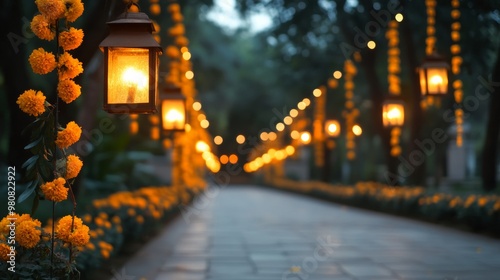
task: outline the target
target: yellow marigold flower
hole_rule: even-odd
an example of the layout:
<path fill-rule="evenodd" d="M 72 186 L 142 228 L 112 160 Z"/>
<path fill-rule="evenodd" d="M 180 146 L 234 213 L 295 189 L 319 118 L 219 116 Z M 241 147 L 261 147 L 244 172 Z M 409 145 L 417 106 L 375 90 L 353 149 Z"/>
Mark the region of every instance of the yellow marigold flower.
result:
<path fill-rule="evenodd" d="M 140 224 L 144 223 L 144 217 L 140 215 L 139 215 L 136 217 L 136 221 Z"/>
<path fill-rule="evenodd" d="M 67 104 L 71 103 L 72 102 L 81 95 L 81 86 L 75 83 L 73 80 L 69 79 L 65 79 L 59 81 L 57 89 L 58 91 L 58 96 Z"/>
<path fill-rule="evenodd" d="M 101 252 L 101 254 L 104 259 L 108 259 L 110 255 L 110 252 L 104 249 L 102 249 Z"/>
<path fill-rule="evenodd" d="M 65 187 L 66 180 L 65 179 L 60 177 L 56 179 L 51 182 L 47 182 L 41 186 L 41 189 L 46 199 L 56 202 L 60 202 L 67 199 L 68 192 L 68 188 Z"/>
<path fill-rule="evenodd" d="M 19 96 L 16 102 L 19 106 L 22 111 L 27 114 L 35 117 L 40 115 L 45 112 L 45 100 L 46 98 L 41 91 L 30 90 L 26 90 L 24 93 Z"/>
<path fill-rule="evenodd" d="M 82 15 L 84 10 L 84 6 L 81 0 L 64 0 L 64 1 L 66 8 L 64 15 L 69 22 L 73 22 L 77 19 Z"/>
<path fill-rule="evenodd" d="M 61 47 L 66 51 L 75 49 L 79 47 L 83 41 L 84 33 L 82 29 L 76 29 L 72 27 L 67 31 L 64 31 L 60 33 L 59 38 L 59 42 Z"/>
<path fill-rule="evenodd" d="M 37 220 L 28 220 L 30 221 L 25 221 L 16 225 L 16 241 L 23 247 L 27 248 L 31 248 L 35 247 L 38 242 L 40 241 L 41 231 L 39 228 L 42 224 Z"/>
<path fill-rule="evenodd" d="M 39 74 L 46 74 L 52 71 L 56 67 L 56 63 L 55 56 L 50 52 L 46 52 L 43 48 L 39 48 L 34 50 L 33 51 L 29 57 L 29 61 L 34 73 Z"/>
<path fill-rule="evenodd" d="M 77 76 L 83 72 L 83 70 L 82 63 L 77 59 L 72 57 L 68 52 L 64 52 L 59 58 L 58 66 L 59 68 L 59 75 L 60 79 L 71 79 Z"/>
<path fill-rule="evenodd" d="M 54 39 L 55 35 L 55 33 L 51 28 L 49 20 L 44 16 L 44 15 L 41 14 L 34 16 L 31 22 L 30 27 L 33 32 L 38 38 L 49 41 Z"/>
<path fill-rule="evenodd" d="M 91 242 L 90 242 L 85 245 L 86 249 L 93 250 L 95 250 L 95 245 Z"/>
<path fill-rule="evenodd" d="M 10 246 L 6 245 L 8 244 L 0 243 L 0 259 L 3 261 L 9 261 L 10 257 L 11 256 L 6 256 L 11 252 L 10 247 Z"/>
<path fill-rule="evenodd" d="M 59 148 L 63 149 L 68 147 L 72 145 L 78 141 L 81 135 L 82 131 L 80 127 L 73 121 L 72 121 L 70 122 L 69 122 L 64 130 L 58 132 L 56 140 L 56 144 Z"/>
<path fill-rule="evenodd" d="M 64 2 L 61 0 L 35 0 L 35 2 L 39 11 L 45 16 L 52 21 L 61 18 L 65 12 L 66 8 Z"/>

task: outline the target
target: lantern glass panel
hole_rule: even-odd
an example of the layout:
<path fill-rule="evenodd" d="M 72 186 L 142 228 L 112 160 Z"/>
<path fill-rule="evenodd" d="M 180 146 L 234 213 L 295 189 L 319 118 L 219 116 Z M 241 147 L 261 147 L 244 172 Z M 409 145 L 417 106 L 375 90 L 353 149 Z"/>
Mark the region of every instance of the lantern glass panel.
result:
<path fill-rule="evenodd" d="M 420 82 L 422 90 L 422 94 L 424 95 L 428 94 L 431 95 L 446 94 L 448 90 L 448 85 L 447 68 L 427 68 L 425 69 L 420 69 Z"/>
<path fill-rule="evenodd" d="M 162 111 L 163 117 L 162 115 L 163 120 L 162 122 L 164 130 L 183 130 L 185 125 L 186 120 L 185 107 L 184 100 L 180 99 L 167 99 L 162 101 Z"/>
<path fill-rule="evenodd" d="M 404 123 L 404 105 L 400 103 L 386 103 L 383 107 L 383 125 L 386 127 L 398 126 L 402 126 Z"/>
<path fill-rule="evenodd" d="M 149 54 L 149 49 L 143 48 L 109 48 L 108 63 L 108 104 L 119 104 L 150 103 L 149 94 L 150 80 L 155 81 L 155 77 L 150 77 Z"/>

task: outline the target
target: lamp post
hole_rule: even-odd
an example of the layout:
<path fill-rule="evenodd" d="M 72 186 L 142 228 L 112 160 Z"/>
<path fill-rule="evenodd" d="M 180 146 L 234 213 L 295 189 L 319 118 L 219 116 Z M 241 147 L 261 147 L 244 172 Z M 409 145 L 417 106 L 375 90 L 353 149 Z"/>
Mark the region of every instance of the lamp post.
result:
<path fill-rule="evenodd" d="M 335 147 L 335 143 L 334 139 L 340 135 L 341 130 L 339 121 L 335 120 L 327 120 L 324 127 L 326 138 L 324 142 L 325 148 L 324 161 L 325 163 L 323 169 L 323 178 L 322 178 L 324 182 L 330 182 L 330 176 L 329 176 L 331 168 L 331 153 Z"/>
<path fill-rule="evenodd" d="M 421 91 L 422 96 L 444 96 L 448 91 L 448 74 L 449 66 L 450 65 L 435 52 L 430 55 L 426 57 L 421 66 L 418 70 L 419 71 L 419 75 Z"/>
<path fill-rule="evenodd" d="M 104 53 L 104 72 L 105 76 L 104 87 L 104 100 L 103 109 L 109 113 L 156 113 L 158 69 L 159 61 L 158 56 L 162 51 L 161 47 L 152 35 L 154 27 L 148 16 L 144 13 L 124 12 L 116 20 L 108 22 L 109 29 L 109 35 L 101 42 L 100 46 Z"/>
<path fill-rule="evenodd" d="M 180 132 L 185 131 L 186 121 L 186 100 L 179 87 L 166 87 L 160 96 L 161 98 L 161 126 L 165 136 L 170 138 L 172 155 L 172 185 L 179 186 L 180 176 L 178 169 L 181 163 L 180 152 L 182 151 L 176 151 L 177 145 L 175 145 L 175 132 Z"/>

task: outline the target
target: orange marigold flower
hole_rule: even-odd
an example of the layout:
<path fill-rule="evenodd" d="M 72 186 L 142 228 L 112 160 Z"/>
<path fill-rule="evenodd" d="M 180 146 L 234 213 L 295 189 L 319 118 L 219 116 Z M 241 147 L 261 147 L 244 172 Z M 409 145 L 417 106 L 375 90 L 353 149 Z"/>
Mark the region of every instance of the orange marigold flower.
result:
<path fill-rule="evenodd" d="M 58 93 L 58 95 L 64 102 L 68 104 L 72 102 L 76 99 L 81 95 L 81 86 L 75 83 L 73 80 L 69 79 L 65 79 L 59 81 L 57 89 Z"/>
<path fill-rule="evenodd" d="M 56 231 L 56 237 L 61 240 L 65 242 L 70 243 L 77 246 L 82 246 L 86 244 L 89 240 L 90 236 L 89 235 L 89 230 L 88 226 L 84 225 L 81 219 L 75 216 L 73 223 L 73 218 L 71 215 L 67 215 L 59 220 L 57 224 Z"/>
<path fill-rule="evenodd" d="M 59 64 L 58 62 L 59 71 L 59 75 L 60 79 L 71 79 L 77 76 L 83 72 L 83 70 L 82 63 L 77 59 L 72 57 L 70 53 L 64 52 L 59 58 Z"/>
<path fill-rule="evenodd" d="M 45 100 L 46 98 L 41 91 L 30 90 L 26 90 L 24 93 L 19 96 L 16 102 L 19 106 L 21 110 L 25 113 L 36 117 L 44 113 L 45 111 Z"/>
<path fill-rule="evenodd" d="M 64 31 L 60 33 L 59 38 L 59 42 L 61 47 L 66 51 L 75 49 L 79 47 L 83 41 L 84 33 L 82 29 L 78 29 L 71 27 L 68 31 Z"/>
<path fill-rule="evenodd" d="M 77 142 L 80 138 L 82 131 L 80 127 L 73 121 L 69 122 L 64 130 L 58 132 L 57 136 L 56 141 L 55 140 L 57 146 L 62 149 L 66 148 L 72 145 Z"/>
<path fill-rule="evenodd" d="M 78 156 L 74 155 L 69 155 L 67 159 L 66 168 L 66 174 L 65 178 L 67 179 L 71 179 L 76 177 L 79 173 L 83 165 L 83 163 L 79 158 Z"/>
<path fill-rule="evenodd" d="M 41 189 L 46 199 L 56 202 L 60 202 L 67 199 L 68 192 L 68 188 L 65 187 L 66 180 L 65 179 L 60 177 L 56 179 L 51 182 L 47 182 L 41 186 Z"/>
<path fill-rule="evenodd" d="M 173 13 L 172 16 L 172 20 L 177 23 L 179 23 L 183 21 L 183 15 L 179 12 L 175 13 Z"/>
<path fill-rule="evenodd" d="M 34 73 L 39 74 L 46 74 L 52 71 L 56 67 L 56 63 L 55 56 L 50 52 L 46 52 L 43 48 L 39 48 L 34 50 L 33 51 L 29 57 L 29 61 Z"/>
<path fill-rule="evenodd" d="M 176 13 L 180 13 L 180 5 L 177 3 L 173 3 L 168 6 L 168 11 L 173 14 Z"/>
<path fill-rule="evenodd" d="M 51 28 L 49 20 L 44 15 L 40 14 L 35 16 L 34 16 L 32 20 L 30 25 L 31 29 L 36 36 L 41 39 L 50 41 L 54 39 L 55 35 L 55 33 Z"/>
<path fill-rule="evenodd" d="M 41 234 L 41 229 L 40 231 L 41 224 L 38 220 L 34 219 L 29 219 L 31 220 L 21 222 L 16 225 L 16 242 L 23 247 L 28 248 L 32 248 L 36 246 L 40 240 Z"/>
<path fill-rule="evenodd" d="M 84 6 L 81 0 L 64 0 L 65 5 L 66 9 L 64 15 L 69 22 L 73 22 L 77 19 L 82 15 L 84 10 Z"/>
<path fill-rule="evenodd" d="M 9 261 L 10 257 L 11 256 L 7 256 L 11 251 L 9 246 L 7 244 L 1 243 L 0 246 L 0 258 L 1 260 L 6 262 Z"/>
<path fill-rule="evenodd" d="M 80 226 L 82 227 L 75 228 L 71 234 L 69 236 L 69 241 L 72 245 L 77 246 L 83 246 L 87 244 L 89 242 L 90 238 L 89 231 L 89 227 L 85 225 Z"/>
<path fill-rule="evenodd" d="M 45 16 L 52 21 L 61 18 L 65 12 L 66 8 L 64 2 L 61 0 L 35 0 L 35 2 L 39 11 Z"/>

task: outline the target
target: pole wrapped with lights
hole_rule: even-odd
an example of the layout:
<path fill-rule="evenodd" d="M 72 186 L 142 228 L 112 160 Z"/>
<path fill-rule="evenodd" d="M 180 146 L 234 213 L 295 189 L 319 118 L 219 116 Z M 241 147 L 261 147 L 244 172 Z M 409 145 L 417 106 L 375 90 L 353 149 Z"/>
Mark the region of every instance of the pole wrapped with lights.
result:
<path fill-rule="evenodd" d="M 115 20 L 107 23 L 110 30 L 109 35 L 101 42 L 100 46 L 104 53 L 104 71 L 105 75 L 104 90 L 104 110 L 110 113 L 155 113 L 157 110 L 157 87 L 158 67 L 159 63 L 158 56 L 162 51 L 161 47 L 152 35 L 154 28 L 152 22 L 146 14 L 139 12 L 124 12 Z"/>
<path fill-rule="evenodd" d="M 320 167 L 324 166 L 324 130 L 324 125 L 326 113 L 326 86 L 320 86 L 313 91 L 313 95 L 315 96 L 314 119 L 313 124 L 314 152 L 315 166 Z"/>
<path fill-rule="evenodd" d="M 451 0 L 452 9 L 451 14 L 453 21 L 451 27 L 451 38 L 453 42 L 450 48 L 452 56 L 451 63 L 451 71 L 454 76 L 454 79 L 452 84 L 455 103 L 457 104 L 455 108 L 456 138 L 456 146 L 461 147 L 463 143 L 463 117 L 464 113 L 461 108 L 461 104 L 463 100 L 463 95 L 462 82 L 458 75 L 460 75 L 461 70 L 462 58 L 460 55 L 461 49 L 459 42 L 460 42 L 460 30 L 461 26 L 460 19 L 460 0 Z"/>
<path fill-rule="evenodd" d="M 401 154 L 400 140 L 401 128 L 404 122 L 404 104 L 400 101 L 399 97 L 401 94 L 401 84 L 399 75 L 401 71 L 400 62 L 399 35 L 398 26 L 399 28 L 399 22 L 403 20 L 402 15 L 398 14 L 395 20 L 390 21 L 385 35 L 388 42 L 388 90 L 390 98 L 383 103 L 383 125 L 391 129 L 391 137 L 390 144 L 391 148 L 390 152 L 391 156 L 396 157 Z"/>
<path fill-rule="evenodd" d="M 355 149 L 356 145 L 355 142 L 355 134 L 353 133 L 351 128 L 355 125 L 356 118 L 359 116 L 359 110 L 355 108 L 354 97 L 354 89 L 355 87 L 353 79 L 357 73 L 357 68 L 351 60 L 346 60 L 344 63 L 344 74 L 345 80 L 344 84 L 345 94 L 345 108 L 343 112 L 343 116 L 346 120 L 346 144 L 347 152 L 346 156 L 348 160 L 354 160 L 356 157 Z"/>

